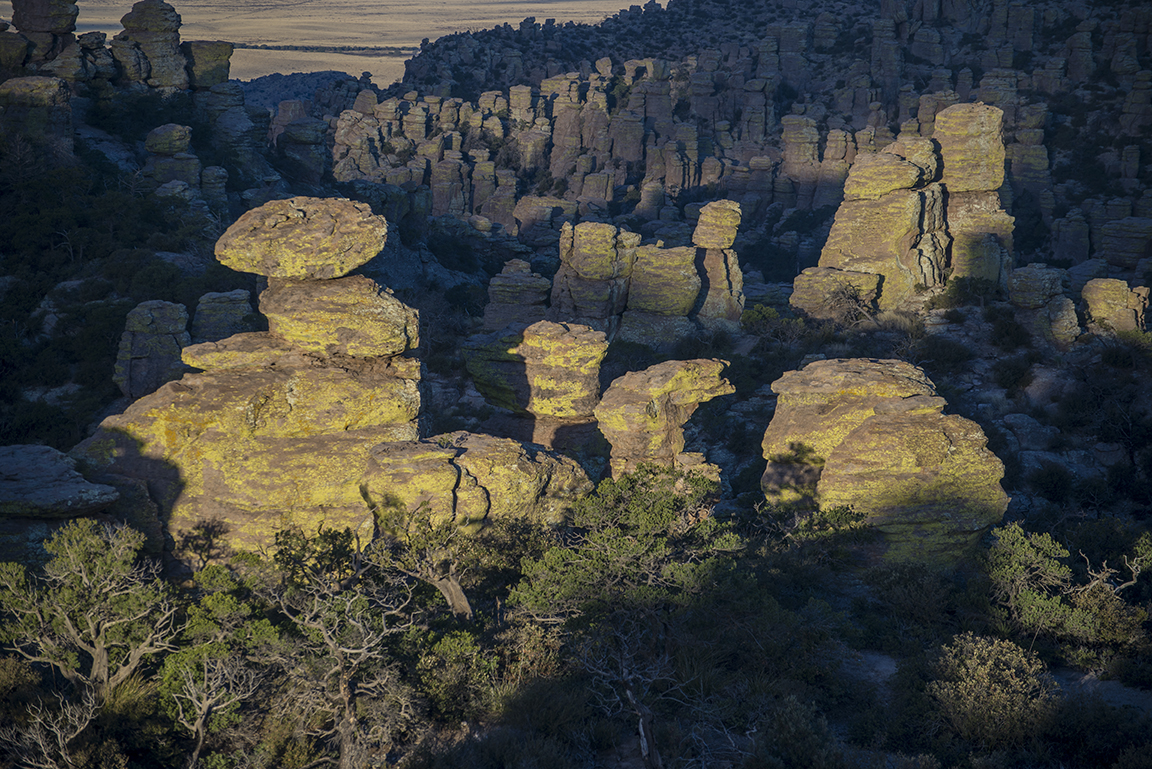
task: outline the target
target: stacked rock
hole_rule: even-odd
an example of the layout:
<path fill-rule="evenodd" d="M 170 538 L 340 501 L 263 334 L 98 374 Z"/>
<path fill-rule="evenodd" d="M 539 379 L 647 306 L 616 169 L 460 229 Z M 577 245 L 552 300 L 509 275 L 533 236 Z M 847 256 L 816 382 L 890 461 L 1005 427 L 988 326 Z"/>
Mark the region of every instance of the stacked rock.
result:
<path fill-rule="evenodd" d="M 718 200 L 703 206 L 692 240 L 695 246 L 703 252 L 697 254 L 703 285 L 696 316 L 706 328 L 723 329 L 735 332 L 739 330 L 739 322 L 744 308 L 743 277 L 736 252 L 732 250 L 741 220 L 741 209 L 738 203 L 727 200 Z"/>
<path fill-rule="evenodd" d="M 611 337 L 618 329 L 619 317 L 629 301 L 629 286 L 641 238 L 639 234 L 621 230 L 610 224 L 586 222 L 573 227 L 565 223 L 560 236 L 560 267 L 553 279 L 549 320 L 577 322 L 605 332 Z"/>
<path fill-rule="evenodd" d="M 958 416 L 941 413 L 946 404 L 922 370 L 898 360 L 843 359 L 812 362 L 801 370 L 789 372 L 771 385 L 779 396 L 775 413 L 762 441 L 763 454 L 768 463 L 761 484 L 770 505 L 827 509 L 850 505 L 883 534 L 883 557 L 895 561 L 918 561 L 943 570 L 953 566 L 974 547 L 984 531 L 1002 518 L 1009 500 L 999 483 L 1005 471 L 999 459 L 987 449 L 985 436 L 978 424 Z"/>
<path fill-rule="evenodd" d="M 104 422 L 96 434 L 73 452 L 106 478 L 145 479 L 180 551 L 186 537 L 211 520 L 230 546 L 248 550 L 270 545 L 277 531 L 293 525 L 312 532 L 319 527 L 346 528 L 371 536 L 373 522 L 358 489 L 370 449 L 382 442 L 417 439 L 419 361 L 406 355 L 418 345 L 418 315 L 368 278 L 346 274 L 376 256 L 384 245 L 388 224 L 362 204 L 344 200 L 295 198 L 271 202 L 242 216 L 217 243 L 217 258 L 227 266 L 268 277 L 269 287 L 260 297 L 260 310 L 268 319 L 270 332 L 245 333 L 185 348 L 184 362 L 203 371 L 167 385 Z"/>
<path fill-rule="evenodd" d="M 490 404 L 510 414 L 510 418 L 498 420 L 490 428 L 506 436 L 560 449 L 577 449 L 589 446 L 596 438 L 594 411 L 599 401 L 599 373 L 608 345 L 605 333 L 583 325 L 540 321 L 524 328 L 512 324 L 500 332 L 471 338 L 466 346 L 467 367 L 477 388 Z"/>
<path fill-rule="evenodd" d="M 1066 294 L 1069 278 L 1067 271 L 1040 263 L 1034 263 L 1012 271 L 1007 285 L 1010 301 L 1017 309 L 1016 318 L 1029 329 L 1035 337 L 1061 349 L 1067 349 L 1073 344 L 1081 332 L 1074 304 Z"/>

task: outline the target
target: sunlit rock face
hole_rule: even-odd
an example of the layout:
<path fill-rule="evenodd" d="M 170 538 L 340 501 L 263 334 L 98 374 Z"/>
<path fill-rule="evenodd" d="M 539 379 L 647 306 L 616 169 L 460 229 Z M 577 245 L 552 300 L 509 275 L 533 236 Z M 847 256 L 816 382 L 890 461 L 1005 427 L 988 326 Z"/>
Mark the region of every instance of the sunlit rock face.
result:
<path fill-rule="evenodd" d="M 351 528 L 370 538 L 375 524 L 358 488 L 372 448 L 384 442 L 418 438 L 420 361 L 410 355 L 418 344 L 418 315 L 365 276 L 340 276 L 373 257 L 384 243 L 387 223 L 348 201 L 296 199 L 271 203 L 242 217 L 221 239 L 216 252 L 235 267 L 267 276 L 271 284 L 260 297 L 260 310 L 269 320 L 269 332 L 245 333 L 184 348 L 183 363 L 203 371 L 169 383 L 104 421 L 94 436 L 74 449 L 74 455 L 115 487 L 142 480 L 165 520 L 179 556 L 189 539 L 210 526 L 223 546 L 237 550 L 270 546 L 277 532 L 293 525 L 312 532 L 320 527 Z"/>
<path fill-rule="evenodd" d="M 769 504 L 806 509 L 851 506 L 883 534 L 882 558 L 893 561 L 917 561 L 948 569 L 961 561 L 975 545 L 980 535 L 1003 516 L 1009 500 L 999 483 L 1004 473 L 1003 463 L 985 447 L 987 441 L 979 425 L 961 417 L 941 413 L 947 404 L 921 369 L 898 360 L 842 359 L 813 362 L 798 371 L 789 372 L 771 386 L 779 396 L 776 412 L 761 444 L 768 464 L 761 483 Z"/>

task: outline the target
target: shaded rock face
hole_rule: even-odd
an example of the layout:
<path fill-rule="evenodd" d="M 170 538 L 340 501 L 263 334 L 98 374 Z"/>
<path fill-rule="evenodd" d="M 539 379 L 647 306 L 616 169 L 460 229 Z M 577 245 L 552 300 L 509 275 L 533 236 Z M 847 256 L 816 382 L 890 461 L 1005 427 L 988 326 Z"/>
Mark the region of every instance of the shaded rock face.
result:
<path fill-rule="evenodd" d="M 1049 267 L 1039 262 L 1011 271 L 1007 286 L 1010 302 L 1018 308 L 1017 319 L 1029 329 L 1034 337 L 1060 349 L 1068 349 L 1081 333 L 1073 301 L 1065 294 L 1069 279 L 1067 270 Z"/>
<path fill-rule="evenodd" d="M 133 403 L 124 413 L 105 420 L 95 435 L 74 449 L 75 456 L 118 486 L 144 481 L 174 540 L 180 558 L 188 535 L 211 529 L 226 548 L 255 549 L 271 545 L 277 531 L 294 525 L 311 532 L 320 527 L 351 528 L 370 538 L 374 521 L 358 489 L 369 451 L 381 442 L 417 439 L 419 361 L 407 356 L 418 344 L 418 316 L 365 276 L 326 280 L 272 278 L 259 307 L 269 319 L 270 332 L 241 334 L 185 348 L 183 358 L 188 365 L 204 369 Z M 260 232 L 250 221 L 240 220 L 221 240 L 281 244 L 275 259 L 247 261 L 244 265 L 274 273 L 285 262 L 303 274 L 332 274 L 356 259 L 339 262 L 340 246 L 360 243 L 325 217 L 313 217 L 312 229 L 293 221 L 289 234 Z M 273 230 L 285 221 L 274 204 L 259 220 Z"/>
<path fill-rule="evenodd" d="M 590 492 L 594 486 L 577 463 L 566 457 L 509 439 L 458 432 L 417 441 L 402 441 L 381 444 L 372 449 L 360 486 L 365 499 L 377 510 L 400 508 L 408 514 L 429 515 L 435 523 L 450 522 L 463 527 L 477 527 L 489 520 L 515 518 L 553 525 L 560 523 L 576 500 Z"/>
<path fill-rule="evenodd" d="M 842 359 L 812 362 L 802 370 L 787 373 L 771 386 L 779 396 L 775 414 L 761 444 L 768 465 L 761 483 L 770 505 L 829 508 L 848 505 L 863 513 L 884 535 L 884 556 L 887 560 L 924 562 L 940 568 L 952 567 L 973 547 L 983 531 L 1000 520 L 1009 501 L 999 483 L 1004 473 L 1002 462 L 986 449 L 986 439 L 978 425 L 961 417 L 941 413 L 946 404 L 922 370 L 898 360 Z"/>
<path fill-rule="evenodd" d="M 160 0 L 141 0 L 120 20 L 125 30 L 115 37 L 125 47 L 138 50 L 146 60 L 147 74 L 140 70 L 140 79 L 146 81 L 149 86 L 165 89 L 187 89 L 189 84 L 186 59 L 180 49 L 179 29 L 182 21 L 174 7 Z"/>
<path fill-rule="evenodd" d="M 129 312 L 121 339 L 114 371 L 113 380 L 125 396 L 137 398 L 155 391 L 163 384 L 179 377 L 188 370 L 181 360 L 181 351 L 192 342 L 187 330 L 188 314 L 184 305 L 157 300 L 142 303 Z"/>
<path fill-rule="evenodd" d="M 38 445 L 11 445 L 0 447 L 0 562 L 16 562 L 28 565 L 39 564 L 48 558 L 42 543 L 71 518 L 105 511 L 119 500 L 121 494 L 112 486 L 87 482 L 76 470 L 76 461 L 50 447 Z"/>
<path fill-rule="evenodd" d="M 614 477 L 633 471 L 642 463 L 686 468 L 700 465 L 701 456 L 684 453 L 684 425 L 700 405 L 717 397 L 734 393 L 735 389 L 722 375 L 727 363 L 716 358 L 684 361 L 668 361 L 638 372 L 631 372 L 613 381 L 594 410 L 602 434 L 611 443 L 611 469 Z"/>
<path fill-rule="evenodd" d="M 529 263 L 520 259 L 512 259 L 507 262 L 501 272 L 490 280 L 488 288 L 489 301 L 484 310 L 484 330 L 497 331 L 508 326 L 525 327 L 543 318 L 547 311 L 546 304 L 551 288 L 551 281 L 532 271 Z"/>

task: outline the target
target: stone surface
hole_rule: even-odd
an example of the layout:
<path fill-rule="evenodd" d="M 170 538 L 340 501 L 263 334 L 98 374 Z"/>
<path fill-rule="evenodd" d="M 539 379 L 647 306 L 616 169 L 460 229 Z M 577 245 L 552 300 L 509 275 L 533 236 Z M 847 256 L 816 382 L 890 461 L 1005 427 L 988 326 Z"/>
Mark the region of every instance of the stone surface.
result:
<path fill-rule="evenodd" d="M 113 376 L 113 380 L 125 396 L 136 398 L 152 392 L 165 383 L 182 375 L 187 369 L 181 361 L 181 350 L 192 342 L 187 330 L 188 315 L 184 305 L 157 300 L 142 303 L 129 312 L 120 342 Z"/>
<path fill-rule="evenodd" d="M 147 84 L 153 87 L 165 89 L 187 89 L 189 82 L 185 58 L 179 47 L 179 31 L 181 19 L 174 7 L 160 0 L 141 0 L 120 20 L 125 30 L 120 34 L 137 47 L 148 64 Z"/>
<path fill-rule="evenodd" d="M 1086 313 L 1092 323 L 1103 330 L 1120 331 L 1143 331 L 1145 327 L 1145 315 L 1149 300 L 1149 288 L 1141 286 L 1131 290 L 1126 282 L 1118 279 L 1097 278 L 1088 281 L 1084 286 L 1081 294 L 1086 307 Z"/>
<path fill-rule="evenodd" d="M 145 148 L 148 152 L 160 155 L 173 156 L 190 151 L 191 145 L 192 128 L 173 123 L 169 123 L 153 129 L 148 133 L 145 139 Z"/>
<path fill-rule="evenodd" d="M 195 89 L 204 89 L 229 81 L 230 59 L 235 47 L 231 42 L 218 41 L 185 41 L 179 47 L 187 62 L 190 86 Z"/>
<path fill-rule="evenodd" d="M 848 201 L 861 200 L 877 200 L 891 192 L 904 189 L 912 189 L 921 179 L 922 171 L 918 166 L 890 153 L 869 153 L 859 157 L 850 170 L 844 188 L 844 199 Z"/>
<path fill-rule="evenodd" d="M 668 361 L 641 371 L 628 373 L 612 382 L 595 411 L 600 429 L 611 445 L 611 465 L 613 476 L 633 471 L 643 462 L 676 467 L 685 446 L 683 427 L 701 403 L 736 391 L 721 375 L 728 363 L 717 359 L 698 359 L 686 361 Z"/>
<path fill-rule="evenodd" d="M 512 259 L 507 262 L 501 272 L 489 281 L 488 291 L 489 301 L 484 310 L 484 329 L 490 331 L 497 331 L 510 325 L 525 327 L 543 318 L 547 310 L 546 304 L 552 285 L 551 281 L 532 271 L 529 263 L 520 259 Z"/>
<path fill-rule="evenodd" d="M 856 304 L 867 309 L 874 308 L 879 293 L 882 276 L 875 273 L 857 272 L 826 267 L 814 267 L 803 270 L 793 281 L 793 290 L 788 299 L 788 303 L 797 310 L 813 318 L 843 320 L 846 313 L 853 311 Z"/>
<path fill-rule="evenodd" d="M 350 276 L 333 280 L 318 281 L 270 280 L 268 289 L 260 294 L 259 309 L 268 319 L 269 331 L 303 350 L 326 356 L 338 354 L 362 357 L 398 355 L 419 345 L 419 323 L 417 313 L 365 276 Z"/>
<path fill-rule="evenodd" d="M 687 316 L 694 307 L 701 288 L 701 281 L 696 269 L 696 249 L 691 247 L 661 248 L 654 246 L 640 246 L 636 251 L 636 259 L 633 268 L 627 303 L 627 310 L 670 316 Z"/>
<path fill-rule="evenodd" d="M 409 514 L 430 516 L 434 522 L 451 522 L 472 529 L 495 519 L 519 519 L 550 525 L 560 524 L 575 501 L 592 490 L 593 484 L 575 461 L 531 445 L 504 438 L 458 432 L 421 440 L 384 443 L 373 448 L 361 482 L 368 500 L 378 509 L 400 508 Z"/>
<path fill-rule="evenodd" d="M 1004 113 L 997 107 L 984 104 L 955 104 L 936 114 L 933 137 L 940 146 L 943 174 L 942 181 L 950 192 L 990 191 L 999 189 L 1004 181 L 1006 156 L 1002 136 Z"/>
<path fill-rule="evenodd" d="M 74 31 L 79 10 L 77 4 L 63 0 L 12 0 L 12 23 L 18 30 L 28 33 L 49 33 L 57 35 L 63 35 Z"/>
<path fill-rule="evenodd" d="M 510 411 L 535 417 L 587 421 L 599 400 L 599 370 L 608 346 L 605 333 L 580 325 L 540 321 L 519 331 L 513 330 L 475 338 L 465 345 L 468 370 L 477 388 L 491 404 Z"/>
<path fill-rule="evenodd" d="M 76 471 L 76 461 L 51 447 L 38 445 L 11 445 L 0 447 L 0 517 L 49 518 L 69 518 L 93 513 L 107 508 L 119 498 L 118 492 L 110 486 L 90 483 Z"/>
<path fill-rule="evenodd" d="M 337 278 L 366 263 L 380 253 L 387 239 L 387 223 L 382 217 L 374 215 L 368 205 L 347 200 L 296 197 L 285 200 L 272 201 L 245 213 L 219 239 L 215 248 L 216 257 L 225 265 L 242 272 L 250 272 L 273 278 L 305 278 L 322 279 Z"/>
<path fill-rule="evenodd" d="M 798 371 L 788 372 L 771 387 L 780 396 L 761 448 L 768 464 L 761 483 L 770 504 L 824 509 L 847 505 L 865 514 L 885 535 L 885 557 L 892 560 L 918 560 L 946 569 L 974 545 L 980 534 L 1003 515 L 1008 500 L 999 484 L 1004 466 L 985 446 L 986 440 L 978 425 L 960 417 L 940 413 L 946 404 L 922 370 L 902 361 L 866 359 L 817 360 Z"/>

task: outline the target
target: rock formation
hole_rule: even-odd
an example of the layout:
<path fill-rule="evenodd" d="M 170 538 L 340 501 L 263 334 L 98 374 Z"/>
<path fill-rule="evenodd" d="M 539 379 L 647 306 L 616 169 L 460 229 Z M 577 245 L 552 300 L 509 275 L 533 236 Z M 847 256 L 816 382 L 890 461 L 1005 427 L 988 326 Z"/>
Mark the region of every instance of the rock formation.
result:
<path fill-rule="evenodd" d="M 288 216 L 282 201 L 251 212 L 222 237 L 218 252 L 230 262 L 270 278 L 270 286 L 260 298 L 261 311 L 269 317 L 270 333 L 246 333 L 186 348 L 183 361 L 205 372 L 189 375 L 132 404 L 123 414 L 106 419 L 94 436 L 77 447 L 73 454 L 116 485 L 129 479 L 145 480 L 179 549 L 186 535 L 211 522 L 222 526 L 222 541 L 235 548 L 248 549 L 269 545 L 277 530 L 294 525 L 311 532 L 322 526 L 372 531 L 372 518 L 357 489 L 370 449 L 383 442 L 417 438 L 419 362 L 404 355 L 418 345 L 417 315 L 364 277 L 336 277 L 372 258 L 384 243 L 386 222 L 369 216 L 352 216 L 348 227 L 335 225 L 338 217 L 361 212 L 347 200 L 293 199 Z"/>
<path fill-rule="evenodd" d="M 1149 302 L 1149 287 L 1139 286 L 1131 290 L 1125 281 L 1115 279 L 1098 278 L 1087 281 L 1081 293 L 1089 320 L 1098 330 L 1109 331 L 1143 331 L 1145 327 L 1145 316 Z"/>
<path fill-rule="evenodd" d="M 1029 329 L 1035 338 L 1062 349 L 1068 349 L 1081 332 L 1073 301 L 1064 294 L 1068 283 L 1067 271 L 1036 263 L 1012 271 L 1007 285 L 1009 298 L 1013 305 L 1018 308 L 1017 319 Z"/>
<path fill-rule="evenodd" d="M 592 490 L 593 485 L 579 465 L 572 460 L 514 440 L 459 432 L 416 441 L 400 441 L 381 444 L 371 450 L 360 486 L 366 500 L 378 510 L 399 508 L 409 515 L 429 516 L 434 523 L 449 522 L 473 531 L 486 521 L 515 518 L 551 525 L 559 524 L 575 501 Z"/>
<path fill-rule="evenodd" d="M 119 347 L 113 379 L 124 395 L 131 398 L 138 398 L 153 392 L 165 383 L 178 378 L 188 369 L 181 361 L 182 350 L 190 345 L 191 339 L 187 329 L 188 315 L 184 305 L 157 300 L 150 300 L 139 305 L 128 314 Z"/>
<path fill-rule="evenodd" d="M 641 371 L 628 373 L 612 382 L 594 411 L 601 431 L 611 445 L 611 469 L 614 477 L 633 471 L 643 462 L 678 468 L 698 467 L 702 461 L 701 455 L 683 453 L 685 442 L 683 427 L 700 404 L 736 391 L 721 375 L 728 363 L 715 358 L 685 361 L 668 361 Z"/>
<path fill-rule="evenodd" d="M 501 332 L 471 338 L 465 345 L 467 367 L 477 388 L 489 403 L 518 417 L 501 424 L 502 432 L 512 437 L 556 448 L 585 447 L 595 439 L 595 422 L 593 413 L 600 396 L 599 372 L 608 344 L 604 333 L 582 325 L 540 321 L 520 330 L 513 324 Z"/>
<path fill-rule="evenodd" d="M 1002 462 L 986 448 L 986 440 L 979 426 L 963 417 L 942 414 L 945 403 L 921 369 L 896 360 L 841 359 L 816 361 L 775 381 L 771 387 L 779 396 L 774 416 L 761 445 L 768 464 L 761 483 L 770 504 L 827 509 L 847 505 L 862 513 L 884 536 L 885 559 L 920 561 L 939 568 L 953 567 L 988 527 L 1001 519 L 1009 501 L 999 483 L 1004 473 Z"/>

